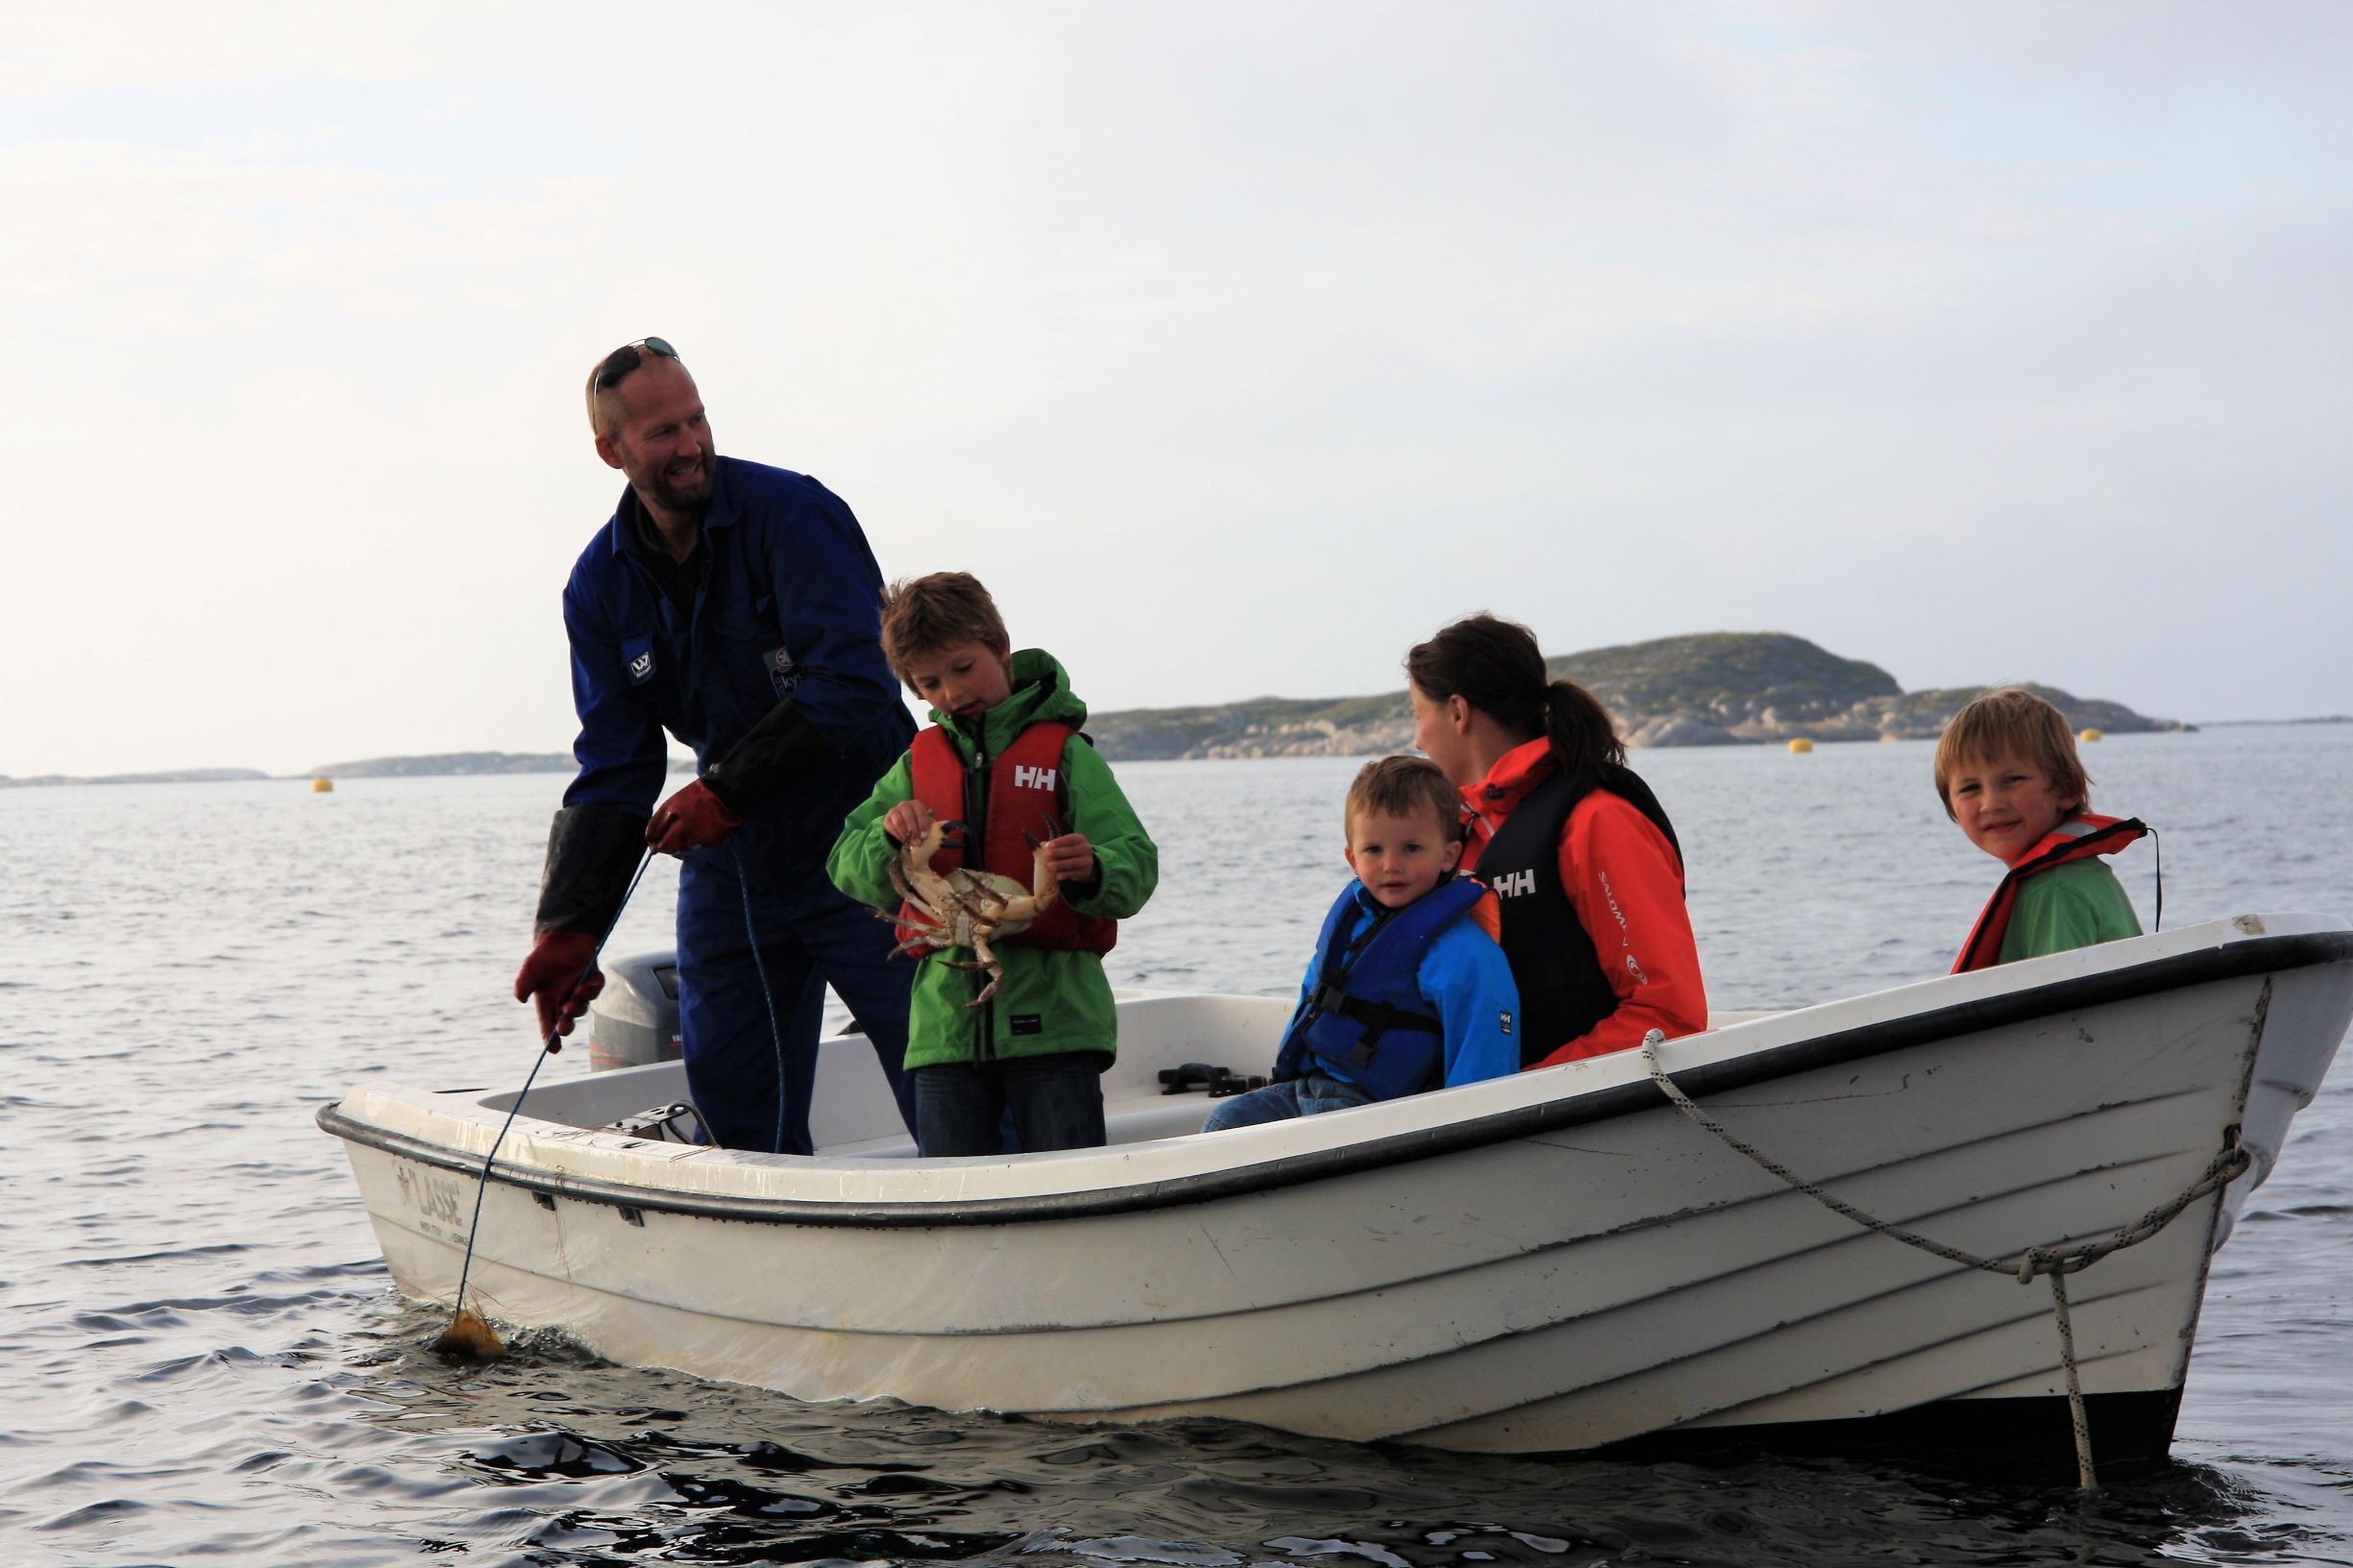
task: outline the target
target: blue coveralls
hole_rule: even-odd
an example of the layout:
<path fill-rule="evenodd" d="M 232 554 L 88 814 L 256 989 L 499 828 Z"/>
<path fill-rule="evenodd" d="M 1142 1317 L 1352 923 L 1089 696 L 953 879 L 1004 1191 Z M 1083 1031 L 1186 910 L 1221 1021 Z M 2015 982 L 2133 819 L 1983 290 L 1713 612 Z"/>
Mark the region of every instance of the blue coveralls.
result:
<path fill-rule="evenodd" d="M 829 743 L 835 757 L 748 810 L 723 842 L 683 857 L 676 910 L 681 1034 L 690 1092 L 714 1141 L 729 1147 L 811 1153 L 808 1117 L 824 983 L 833 985 L 867 1034 L 913 1127 L 912 1101 L 900 1078 L 914 965 L 891 962 L 892 929 L 832 887 L 823 863 L 845 818 L 906 747 L 915 727 L 878 645 L 881 575 L 849 507 L 810 477 L 720 456 L 700 531 L 709 570 L 687 613 L 676 608 L 646 566 L 637 497 L 625 490 L 614 517 L 581 554 L 564 592 L 581 768 L 563 804 L 613 806 L 647 817 L 669 786 L 665 729 L 692 747 L 704 772 L 781 699 L 789 698 Z M 782 1038 L 781 1063 L 759 970 L 762 965 Z"/>

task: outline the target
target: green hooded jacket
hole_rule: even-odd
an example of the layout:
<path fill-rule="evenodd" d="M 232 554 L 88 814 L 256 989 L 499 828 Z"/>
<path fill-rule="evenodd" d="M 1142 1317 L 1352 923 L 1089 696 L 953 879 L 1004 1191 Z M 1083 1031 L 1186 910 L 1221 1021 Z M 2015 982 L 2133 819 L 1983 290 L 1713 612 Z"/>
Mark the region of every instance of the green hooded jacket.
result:
<path fill-rule="evenodd" d="M 905 1067 L 1079 1051 L 1101 1052 L 1107 1066 L 1117 1046 L 1112 992 L 1099 956 L 1079 950 L 1042 948 L 1009 943 L 994 949 L 1005 974 L 995 996 L 983 1008 L 967 1007 L 988 976 L 924 959 L 915 980 Z M 1089 742 L 1074 735 L 1064 747 L 1067 814 L 1065 829 L 1085 836 L 1096 858 L 1099 882 L 1091 889 L 1065 882 L 1061 892 L 1078 913 L 1116 919 L 1131 918 L 1143 906 L 1157 884 L 1158 853 L 1106 764 Z M 1028 725 L 1048 721 L 1081 727 L 1087 712 L 1059 662 L 1042 649 L 1021 649 L 1013 655 L 1011 695 L 981 716 L 978 729 L 934 710 L 931 715 L 968 765 L 978 748 L 994 758 Z M 905 753 L 849 816 L 827 860 L 828 875 L 846 895 L 878 910 L 895 912 L 900 902 L 888 872 L 900 848 L 885 832 L 882 821 L 894 806 L 913 796 L 911 758 Z M 942 956 L 968 961 L 971 951 L 945 949 Z"/>

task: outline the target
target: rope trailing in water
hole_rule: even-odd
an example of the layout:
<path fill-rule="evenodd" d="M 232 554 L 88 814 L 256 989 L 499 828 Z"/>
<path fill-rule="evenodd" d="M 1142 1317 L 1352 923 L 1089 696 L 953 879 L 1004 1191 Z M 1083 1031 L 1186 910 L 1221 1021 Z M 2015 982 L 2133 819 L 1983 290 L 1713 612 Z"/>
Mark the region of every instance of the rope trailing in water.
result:
<path fill-rule="evenodd" d="M 1647 1033 L 1640 1051 L 1650 1077 L 1682 1114 L 1776 1177 L 1853 1223 L 1972 1269 L 2014 1276 L 2022 1285 L 2047 1274 L 2051 1282 L 2054 1313 L 2073 1433 L 2080 1487 L 2089 1491 L 2097 1485 L 2073 1340 L 2065 1276 L 2155 1236 L 2195 1201 L 2225 1187 L 2251 1166 L 2251 1156 L 2232 1139 L 2185 1191 L 2106 1237 L 2075 1244 L 2028 1247 L 2010 1259 L 1988 1259 L 1935 1240 L 1875 1217 L 1808 1182 L 1732 1134 L 1693 1102 L 1663 1069 L 1655 1051 L 1665 1039 L 1660 1029 Z"/>
<path fill-rule="evenodd" d="M 452 1324 L 438 1342 L 438 1348 L 474 1354 L 486 1359 L 503 1353 L 496 1335 L 477 1313 L 469 1324 L 464 1300 L 488 1180 L 495 1158 L 546 1060 L 560 1049 L 561 1018 L 545 1039 L 523 1086 L 492 1143 L 478 1176 L 477 1193 L 464 1252 Z M 652 860 L 654 851 L 647 850 L 612 917 L 606 923 L 590 957 L 563 994 L 566 998 L 596 970 L 599 957 Z"/>

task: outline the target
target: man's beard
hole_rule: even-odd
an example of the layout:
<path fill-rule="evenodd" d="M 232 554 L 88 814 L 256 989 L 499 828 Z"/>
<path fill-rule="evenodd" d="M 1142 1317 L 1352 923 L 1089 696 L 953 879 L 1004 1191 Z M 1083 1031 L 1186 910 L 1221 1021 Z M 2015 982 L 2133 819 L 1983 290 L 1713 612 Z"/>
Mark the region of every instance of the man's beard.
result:
<path fill-rule="evenodd" d="M 649 476 L 649 486 L 657 506 L 666 512 L 684 513 L 698 511 L 709 502 L 712 478 L 712 459 L 705 457 L 686 485 L 681 485 L 667 468 Z"/>

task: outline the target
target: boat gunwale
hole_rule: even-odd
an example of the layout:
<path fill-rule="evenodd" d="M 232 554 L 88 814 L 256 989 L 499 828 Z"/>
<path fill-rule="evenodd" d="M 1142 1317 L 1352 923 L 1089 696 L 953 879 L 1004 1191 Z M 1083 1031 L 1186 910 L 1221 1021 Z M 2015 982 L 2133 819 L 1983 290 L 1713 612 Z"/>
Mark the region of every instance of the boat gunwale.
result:
<path fill-rule="evenodd" d="M 766 1224 L 891 1229 L 989 1226 L 1117 1215 L 1239 1197 L 1424 1161 L 1667 1107 L 1654 1085 L 1644 1079 L 1386 1137 L 1164 1180 L 1080 1190 L 947 1201 L 849 1202 L 700 1193 L 516 1165 L 494 1165 L 489 1176 L 502 1185 L 615 1209 Z M 2131 966 L 1969 999 L 1679 1069 L 1675 1080 L 1694 1100 L 1963 1035 L 2218 982 L 2353 961 L 2353 931 L 2338 930 L 2250 937 Z M 314 1119 L 322 1130 L 363 1147 L 472 1177 L 482 1172 L 482 1159 L 442 1143 L 369 1123 L 343 1112 L 340 1101 L 322 1106 Z"/>

